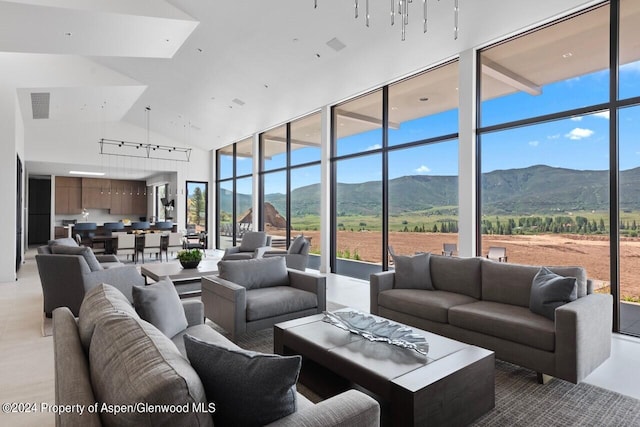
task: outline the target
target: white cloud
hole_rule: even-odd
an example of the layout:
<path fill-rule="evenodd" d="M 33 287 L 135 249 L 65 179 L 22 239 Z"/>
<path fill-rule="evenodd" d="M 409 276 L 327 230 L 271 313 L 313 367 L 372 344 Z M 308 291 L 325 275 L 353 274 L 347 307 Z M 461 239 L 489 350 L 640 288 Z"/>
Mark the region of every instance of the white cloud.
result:
<path fill-rule="evenodd" d="M 539 141 L 535 140 L 534 141 L 530 141 L 528 144 L 533 147 L 537 147 L 539 145 Z"/>
<path fill-rule="evenodd" d="M 576 128 L 569 132 L 570 133 L 565 134 L 565 137 L 572 140 L 578 140 L 590 137 L 594 134 L 594 131 L 589 129 L 581 128 Z"/>
<path fill-rule="evenodd" d="M 571 119 L 569 120 L 574 121 L 580 121 L 582 120 L 582 116 L 574 116 L 576 117 L 571 117 Z"/>
<path fill-rule="evenodd" d="M 379 144 L 375 144 L 366 148 L 367 152 L 369 150 L 374 150 L 382 148 L 383 147 Z"/>
<path fill-rule="evenodd" d="M 431 171 L 431 169 L 425 165 L 421 165 L 419 168 L 415 169 L 415 172 L 420 173 L 427 173 Z"/>
<path fill-rule="evenodd" d="M 610 115 L 609 111 L 602 111 L 604 112 L 600 112 L 592 115 L 595 117 L 602 118 L 609 120 L 610 116 Z"/>
<path fill-rule="evenodd" d="M 558 139 L 562 136 L 559 134 L 554 134 L 556 135 L 551 135 L 547 136 L 547 139 L 552 140 Z"/>

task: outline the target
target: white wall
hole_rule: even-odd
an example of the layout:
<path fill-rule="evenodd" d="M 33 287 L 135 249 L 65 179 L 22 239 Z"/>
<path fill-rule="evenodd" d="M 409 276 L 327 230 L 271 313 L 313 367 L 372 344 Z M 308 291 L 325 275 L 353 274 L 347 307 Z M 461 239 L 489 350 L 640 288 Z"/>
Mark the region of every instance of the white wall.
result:
<path fill-rule="evenodd" d="M 16 154 L 17 150 L 15 114 L 15 96 L 10 89 L 0 87 L 0 194 L 4 195 L 5 199 L 10 201 L 10 207 L 5 209 L 0 217 L 0 229 L 6 230 L 0 242 L 0 282 L 10 282 L 15 281 L 15 249 L 16 211 L 15 207 L 16 177 Z"/>

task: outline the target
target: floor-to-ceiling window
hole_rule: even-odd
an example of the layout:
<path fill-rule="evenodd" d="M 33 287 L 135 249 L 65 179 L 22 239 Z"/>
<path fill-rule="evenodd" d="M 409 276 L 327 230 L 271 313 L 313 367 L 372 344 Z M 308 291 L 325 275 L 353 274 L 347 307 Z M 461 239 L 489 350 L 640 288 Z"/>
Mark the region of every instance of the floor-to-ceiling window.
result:
<path fill-rule="evenodd" d="M 482 50 L 480 54 L 481 74 L 480 142 L 481 204 L 479 224 L 481 235 L 479 252 L 484 255 L 491 246 L 506 247 L 508 262 L 538 265 L 583 265 L 588 267 L 589 277 L 597 280 L 596 287 L 608 292 L 610 279 L 609 125 L 609 109 L 603 107 L 609 100 L 609 6 L 604 4 Z"/>
<path fill-rule="evenodd" d="M 332 165 L 334 188 L 333 229 L 334 236 L 332 267 L 336 273 L 365 278 L 371 273 L 387 268 L 389 246 L 398 254 L 409 254 L 419 251 L 442 252 L 443 244 L 448 242 L 457 245 L 458 209 L 458 62 L 453 61 L 333 107 L 332 121 L 333 137 Z"/>
<path fill-rule="evenodd" d="M 407 254 L 422 251 L 441 254 L 445 243 L 457 246 L 458 238 L 458 84 L 458 62 L 454 61 L 389 86 L 388 169 L 388 242 L 396 253 Z"/>
<path fill-rule="evenodd" d="M 640 179 L 635 177 L 640 168 L 640 146 L 637 142 L 640 119 L 640 51 L 638 47 L 640 28 L 640 4 L 632 0 L 616 0 L 599 5 L 485 49 L 480 53 L 481 75 L 480 140 L 481 206 L 479 210 L 480 252 L 485 254 L 490 246 L 506 247 L 509 262 L 543 265 L 584 265 L 598 292 L 611 292 L 623 301 L 616 311 L 621 331 L 640 335 L 640 287 L 636 286 L 636 272 L 640 272 L 638 228 L 640 221 L 640 207 L 636 195 Z"/>
<path fill-rule="evenodd" d="M 620 301 L 619 320 L 619 331 L 640 336 L 640 284 L 637 279 L 640 275 L 640 120 L 640 2 L 632 0 L 622 0 L 620 4 L 619 58 L 617 102 L 622 107 L 617 110 L 619 161 L 619 220 L 620 224 L 619 251 L 619 297 Z"/>
<path fill-rule="evenodd" d="M 260 147 L 262 159 L 260 172 L 262 197 L 262 227 L 272 237 L 272 246 L 279 248 L 288 248 L 292 238 L 299 234 L 305 235 L 311 242 L 310 254 L 320 255 L 320 157 L 321 153 L 320 128 L 320 113 L 314 113 L 266 132 L 260 135 Z M 318 260 L 311 262 L 310 266 L 318 266 Z"/>
<path fill-rule="evenodd" d="M 222 148 L 217 151 L 217 217 L 216 247 L 222 249 L 234 246 L 240 241 L 243 233 L 252 227 L 253 222 L 251 209 L 253 197 L 252 180 L 252 168 L 253 148 L 252 137 Z"/>

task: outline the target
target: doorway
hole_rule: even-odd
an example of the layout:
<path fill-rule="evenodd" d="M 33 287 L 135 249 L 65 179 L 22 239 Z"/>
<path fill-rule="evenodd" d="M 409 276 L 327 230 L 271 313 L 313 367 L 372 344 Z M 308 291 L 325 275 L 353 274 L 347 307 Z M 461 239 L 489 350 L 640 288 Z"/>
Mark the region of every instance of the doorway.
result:
<path fill-rule="evenodd" d="M 50 239 L 51 233 L 51 180 L 47 178 L 29 178 L 29 192 L 28 199 L 29 203 L 28 224 L 28 244 L 44 244 Z"/>

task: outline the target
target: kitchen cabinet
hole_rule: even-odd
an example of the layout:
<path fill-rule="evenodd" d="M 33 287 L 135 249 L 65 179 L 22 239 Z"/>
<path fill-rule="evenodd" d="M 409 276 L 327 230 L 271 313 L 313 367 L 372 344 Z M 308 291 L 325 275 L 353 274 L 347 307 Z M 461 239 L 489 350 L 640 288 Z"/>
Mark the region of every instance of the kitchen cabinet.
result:
<path fill-rule="evenodd" d="M 129 215 L 133 216 L 135 221 L 140 216 L 146 216 L 147 206 L 147 200 L 145 192 L 146 181 L 119 180 L 111 180 L 111 203 L 110 214 Z"/>
<path fill-rule="evenodd" d="M 111 209 L 111 197 L 109 194 L 110 185 L 112 180 L 91 178 L 82 178 L 82 206 L 87 209 Z"/>
<path fill-rule="evenodd" d="M 55 214 L 78 214 L 82 212 L 82 183 L 81 178 L 57 176 L 55 180 Z"/>

